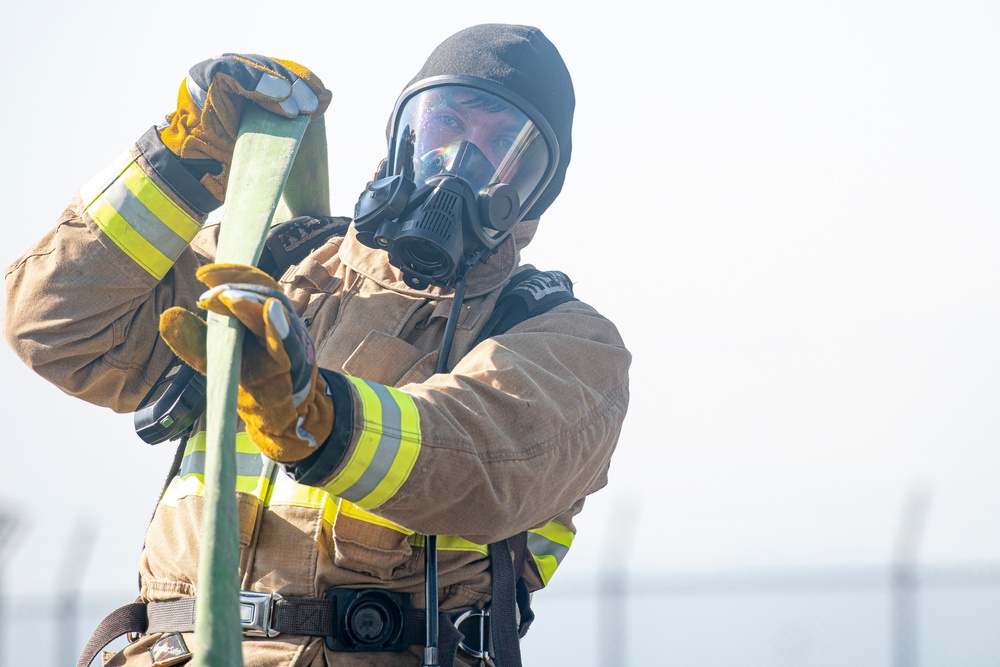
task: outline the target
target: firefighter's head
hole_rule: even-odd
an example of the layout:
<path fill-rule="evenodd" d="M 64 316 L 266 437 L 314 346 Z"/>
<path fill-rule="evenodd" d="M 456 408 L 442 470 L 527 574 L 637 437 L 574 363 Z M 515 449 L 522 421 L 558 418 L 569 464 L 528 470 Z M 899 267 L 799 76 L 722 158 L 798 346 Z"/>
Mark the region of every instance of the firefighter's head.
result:
<path fill-rule="evenodd" d="M 539 218 L 560 192 L 571 153 L 571 128 L 575 101 L 571 77 L 555 46 L 535 27 L 490 24 L 464 29 L 439 45 L 400 95 L 387 127 L 388 153 L 379 176 L 362 193 L 355 208 L 355 232 L 360 243 L 387 251 L 389 262 L 403 271 L 404 280 L 413 287 L 455 284 L 470 266 L 485 260 L 511 235 L 513 227 L 522 220 Z"/>
<path fill-rule="evenodd" d="M 446 39 L 436 48 L 400 95 L 388 128 L 389 139 L 388 174 L 410 174 L 418 182 L 441 171 L 466 176 L 475 191 L 492 184 L 505 183 L 515 187 L 522 207 L 518 219 L 537 219 L 559 194 L 571 153 L 571 131 L 575 100 L 571 77 L 557 49 L 539 29 L 527 25 L 486 24 L 467 28 Z"/>

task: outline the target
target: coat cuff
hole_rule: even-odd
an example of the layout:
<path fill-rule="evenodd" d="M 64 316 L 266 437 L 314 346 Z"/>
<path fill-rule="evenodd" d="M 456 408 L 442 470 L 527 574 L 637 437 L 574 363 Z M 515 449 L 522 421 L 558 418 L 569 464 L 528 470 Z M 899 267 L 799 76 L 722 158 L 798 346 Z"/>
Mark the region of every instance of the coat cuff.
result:
<path fill-rule="evenodd" d="M 135 142 L 137 148 L 161 180 L 188 206 L 203 217 L 223 204 L 184 166 L 183 162 L 164 145 L 155 127 L 152 127 Z"/>
<path fill-rule="evenodd" d="M 286 473 L 298 483 L 310 486 L 322 486 L 340 464 L 350 444 L 353 428 L 354 399 L 349 383 L 341 374 L 319 368 L 319 374 L 323 377 L 334 405 L 334 424 L 331 433 L 315 452 L 305 459 L 295 462 L 281 464 Z"/>

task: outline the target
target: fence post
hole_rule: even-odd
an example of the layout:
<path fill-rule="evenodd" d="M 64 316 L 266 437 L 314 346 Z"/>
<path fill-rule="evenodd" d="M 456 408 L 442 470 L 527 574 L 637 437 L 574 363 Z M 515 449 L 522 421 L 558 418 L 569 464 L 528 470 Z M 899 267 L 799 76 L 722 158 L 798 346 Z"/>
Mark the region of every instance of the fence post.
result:
<path fill-rule="evenodd" d="M 12 510 L 0 509 L 0 635 L 5 634 L 6 624 L 3 618 L 3 599 L 6 588 L 4 584 L 6 573 L 7 558 L 10 552 L 7 548 L 8 543 L 12 542 L 20 523 L 18 517 Z M 0 663 L 2 665 L 5 646 L 4 638 L 0 636 Z"/>
<path fill-rule="evenodd" d="M 56 607 L 54 614 L 56 623 L 57 665 L 74 665 L 78 659 L 80 646 L 77 642 L 77 635 L 80 613 L 80 590 L 84 574 L 91 554 L 96 543 L 96 531 L 90 520 L 78 520 L 74 525 L 65 549 L 58 579 L 58 589 L 55 597 Z"/>
<path fill-rule="evenodd" d="M 600 664 L 628 667 L 628 631 L 627 606 L 628 599 L 627 582 L 627 561 L 633 545 L 639 507 L 638 503 L 621 501 L 613 509 L 604 547 L 603 563 L 598 574 L 598 635 Z"/>
<path fill-rule="evenodd" d="M 914 489 L 908 494 L 901 517 L 893 550 L 891 569 L 892 644 L 892 667 L 917 667 L 919 660 L 918 589 L 918 552 L 923 535 L 930 503 L 930 493 L 928 489 Z"/>

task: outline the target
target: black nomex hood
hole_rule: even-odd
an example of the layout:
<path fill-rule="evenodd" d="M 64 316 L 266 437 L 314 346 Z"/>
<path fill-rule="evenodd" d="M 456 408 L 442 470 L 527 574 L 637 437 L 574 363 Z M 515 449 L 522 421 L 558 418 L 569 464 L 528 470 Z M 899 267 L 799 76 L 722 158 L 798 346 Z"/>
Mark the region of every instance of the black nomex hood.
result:
<path fill-rule="evenodd" d="M 561 191 L 572 150 L 572 124 L 575 105 L 575 95 L 569 71 L 555 46 L 538 28 L 522 25 L 500 24 L 483 24 L 464 29 L 443 41 L 429 56 L 422 67 L 405 88 L 409 89 L 423 80 L 439 76 L 473 76 L 492 82 L 527 102 L 541 114 L 553 130 L 558 145 L 559 159 L 551 181 L 523 219 L 538 219 Z M 389 129 L 391 133 L 394 119 L 390 119 Z"/>

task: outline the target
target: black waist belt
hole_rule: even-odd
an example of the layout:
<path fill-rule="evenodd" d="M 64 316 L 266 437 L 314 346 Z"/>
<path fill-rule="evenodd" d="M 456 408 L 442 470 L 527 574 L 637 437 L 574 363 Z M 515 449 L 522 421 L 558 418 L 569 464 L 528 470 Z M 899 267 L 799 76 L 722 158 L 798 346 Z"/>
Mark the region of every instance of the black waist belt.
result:
<path fill-rule="evenodd" d="M 248 637 L 273 637 L 283 634 L 323 637 L 331 650 L 350 651 L 399 651 L 413 645 L 423 645 L 425 637 L 425 610 L 408 607 L 408 596 L 377 589 L 332 589 L 322 598 L 300 598 L 248 591 L 240 592 L 240 616 L 244 635 Z M 163 601 L 139 602 L 126 605 L 109 614 L 100 624 L 81 655 L 78 667 L 86 667 L 107 644 L 126 634 L 153 634 L 195 631 L 196 597 Z M 473 609 L 465 612 L 446 612 L 439 614 L 439 653 L 443 667 L 452 665 L 458 649 L 473 657 L 487 659 L 491 654 L 489 611 Z"/>
<path fill-rule="evenodd" d="M 408 596 L 378 589 L 330 589 L 323 598 L 298 598 L 248 591 L 240 592 L 241 621 L 245 636 L 270 637 L 283 633 L 322 637 L 331 649 L 348 651 L 403 650 L 409 646 L 425 645 L 425 610 L 409 608 Z M 441 667 L 451 667 L 459 648 L 475 658 L 492 659 L 500 667 L 521 667 L 519 639 L 527 630 L 534 616 L 529 607 L 529 595 L 524 579 L 520 577 L 526 552 L 526 532 L 489 545 L 492 596 L 491 612 L 480 610 L 439 614 L 438 652 Z M 174 600 L 132 603 L 115 610 L 102 621 L 84 648 L 77 667 L 87 667 L 102 649 L 117 638 L 127 634 L 192 632 L 195 624 L 195 597 Z"/>

